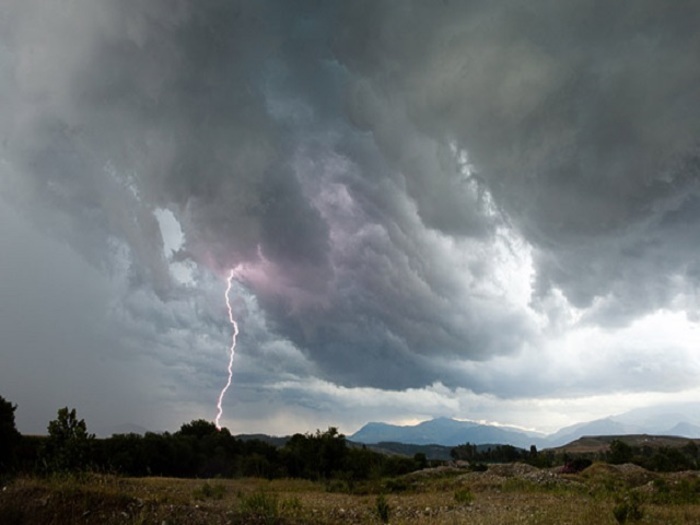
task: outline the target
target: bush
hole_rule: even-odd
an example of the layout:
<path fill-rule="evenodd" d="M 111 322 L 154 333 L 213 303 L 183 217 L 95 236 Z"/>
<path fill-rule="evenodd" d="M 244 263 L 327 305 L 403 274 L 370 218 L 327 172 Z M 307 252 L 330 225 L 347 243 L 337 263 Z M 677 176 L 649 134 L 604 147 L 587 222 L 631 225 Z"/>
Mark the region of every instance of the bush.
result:
<path fill-rule="evenodd" d="M 294 518 L 299 518 L 303 513 L 303 507 L 301 501 L 298 497 L 292 497 L 282 501 L 281 506 L 282 513 L 286 516 L 290 516 Z"/>
<path fill-rule="evenodd" d="M 576 458 L 576 459 L 566 462 L 564 466 L 561 468 L 560 473 L 565 474 L 575 474 L 581 472 L 593 464 L 590 459 L 580 458 Z"/>
<path fill-rule="evenodd" d="M 613 515 L 619 524 L 623 524 L 628 521 L 638 521 L 642 519 L 643 515 L 643 510 L 641 506 L 641 499 L 639 493 L 627 493 L 618 503 L 613 509 Z"/>
<path fill-rule="evenodd" d="M 465 488 L 461 488 L 454 492 L 454 498 L 456 502 L 460 504 L 467 505 L 471 504 L 473 500 L 473 495 L 469 489 Z"/>
<path fill-rule="evenodd" d="M 661 504 L 696 504 L 700 502 L 700 480 L 696 479 L 680 479 L 671 485 L 665 479 L 655 479 L 652 484 L 654 491 L 651 495 L 651 502 Z"/>
<path fill-rule="evenodd" d="M 210 485 L 206 481 L 201 488 L 195 490 L 193 495 L 195 499 L 199 500 L 210 499 L 214 499 L 218 500 L 222 499 L 225 492 L 225 488 L 222 484 Z"/>
<path fill-rule="evenodd" d="M 279 516 L 278 499 L 276 495 L 267 493 L 260 491 L 243 498 L 240 502 L 239 506 L 239 510 L 246 520 L 267 524 L 272 524 L 276 522 Z"/>
<path fill-rule="evenodd" d="M 327 492 L 332 493 L 352 493 L 352 488 L 351 484 L 347 481 L 342 479 L 332 479 L 326 483 L 325 488 Z"/>
<path fill-rule="evenodd" d="M 386 498 L 383 494 L 376 497 L 376 512 L 378 516 L 382 523 L 388 523 L 390 515 L 390 507 Z"/>
<path fill-rule="evenodd" d="M 397 493 L 404 492 L 410 489 L 412 487 L 407 480 L 402 478 L 389 478 L 384 484 L 385 490 L 391 493 Z"/>

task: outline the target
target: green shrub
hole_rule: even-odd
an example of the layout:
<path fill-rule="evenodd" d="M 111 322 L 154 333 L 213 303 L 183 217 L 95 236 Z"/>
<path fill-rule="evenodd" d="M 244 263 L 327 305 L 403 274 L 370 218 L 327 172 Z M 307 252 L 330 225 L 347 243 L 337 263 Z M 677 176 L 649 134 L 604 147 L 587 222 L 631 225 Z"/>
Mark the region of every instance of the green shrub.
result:
<path fill-rule="evenodd" d="M 384 486 L 387 491 L 391 493 L 397 493 L 404 492 L 410 489 L 411 487 L 409 483 L 406 479 L 398 478 L 391 478 L 385 481 Z"/>
<path fill-rule="evenodd" d="M 379 494 L 381 495 L 377 496 L 375 506 L 377 515 L 382 523 L 388 523 L 390 515 L 390 507 L 386 498 L 383 494 Z"/>
<path fill-rule="evenodd" d="M 468 505 L 472 503 L 474 498 L 472 492 L 467 488 L 459 488 L 454 493 L 454 498 L 457 503 L 465 505 Z"/>
<path fill-rule="evenodd" d="M 650 499 L 653 503 L 666 504 L 696 504 L 700 502 L 700 480 L 694 479 L 681 479 L 671 484 L 661 478 L 654 480 L 652 485 L 655 490 L 651 495 Z"/>
<path fill-rule="evenodd" d="M 343 479 L 332 479 L 328 481 L 325 487 L 326 491 L 332 493 L 352 493 L 352 488 L 351 483 Z"/>
<path fill-rule="evenodd" d="M 278 499 L 276 495 L 267 493 L 261 491 L 254 493 L 249 496 L 242 498 L 239 504 L 239 512 L 248 520 L 265 524 L 272 524 L 276 522 L 279 516 Z"/>
<path fill-rule="evenodd" d="M 297 518 L 301 516 L 303 511 L 303 507 L 301 501 L 298 497 L 291 497 L 291 498 L 283 500 L 280 506 L 283 514 L 287 516 Z"/>
<path fill-rule="evenodd" d="M 643 515 L 643 510 L 641 506 L 641 499 L 639 493 L 626 493 L 613 509 L 613 515 L 619 524 L 623 524 L 629 521 L 638 521 L 642 519 Z"/>
<path fill-rule="evenodd" d="M 193 494 L 194 498 L 197 500 L 214 499 L 218 500 L 222 499 L 226 489 L 222 484 L 216 484 L 212 486 L 208 483 L 206 481 L 200 488 L 195 490 Z"/>

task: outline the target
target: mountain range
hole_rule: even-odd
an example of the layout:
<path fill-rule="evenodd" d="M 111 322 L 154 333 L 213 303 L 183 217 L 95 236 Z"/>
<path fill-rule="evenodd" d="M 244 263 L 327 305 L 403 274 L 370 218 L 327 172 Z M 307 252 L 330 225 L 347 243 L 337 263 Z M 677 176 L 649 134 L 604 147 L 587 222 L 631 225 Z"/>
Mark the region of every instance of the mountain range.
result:
<path fill-rule="evenodd" d="M 414 425 L 402 426 L 376 422 L 368 423 L 355 433 L 347 437 L 350 441 L 367 444 L 375 444 L 387 442 L 421 445 L 433 444 L 447 446 L 455 446 L 469 442 L 473 444 L 506 444 L 528 449 L 532 444 L 539 448 L 558 447 L 585 436 L 640 434 L 668 435 L 692 438 L 700 438 L 700 403 L 682 403 L 634 410 L 617 415 L 565 427 L 549 435 L 541 433 L 525 431 L 518 428 L 479 423 L 474 421 L 445 418 L 437 418 Z"/>

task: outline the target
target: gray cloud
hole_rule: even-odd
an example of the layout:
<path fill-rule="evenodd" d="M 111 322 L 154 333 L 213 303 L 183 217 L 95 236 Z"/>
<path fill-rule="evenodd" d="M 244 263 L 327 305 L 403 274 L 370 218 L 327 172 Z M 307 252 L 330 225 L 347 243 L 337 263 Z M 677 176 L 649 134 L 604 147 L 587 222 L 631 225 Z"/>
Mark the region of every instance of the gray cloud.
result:
<path fill-rule="evenodd" d="M 395 369 L 393 386 L 417 385 L 430 370 L 421 354 L 446 352 L 481 358 L 491 354 L 488 345 L 498 352 L 511 351 L 516 342 L 492 343 L 489 335 L 473 328 L 469 313 L 444 321 L 441 317 L 457 297 L 449 282 L 455 278 L 434 276 L 427 230 L 405 199 L 396 168 L 376 156 L 373 143 L 358 143 L 355 131 L 342 124 L 341 92 L 320 102 L 321 112 L 299 132 L 293 128 L 301 121 L 293 107 L 317 111 L 306 77 L 313 72 L 317 85 L 333 87 L 339 73 L 323 64 L 332 57 L 330 47 L 314 48 L 306 43 L 322 40 L 304 25 L 303 12 L 295 23 L 283 23 L 284 13 L 270 6 L 208 4 L 193 10 L 187 3 L 163 20 L 148 8 L 111 6 L 108 36 L 78 32 L 76 38 L 88 48 L 83 61 L 44 79 L 46 92 L 63 87 L 39 118 L 30 122 L 32 137 L 21 135 L 12 140 L 31 140 L 17 162 L 37 183 L 45 183 L 43 198 L 78 216 L 77 220 L 126 240 L 137 261 L 134 272 L 150 271 L 162 295 L 168 285 L 156 222 L 146 211 L 154 205 L 172 208 L 183 223 L 189 255 L 219 271 L 239 263 L 254 263 L 262 257 L 278 270 L 280 283 L 248 282 L 277 327 L 291 337 L 337 380 L 379 385 L 387 376 L 369 377 L 377 362 Z M 445 182 L 424 197 L 434 207 L 425 213 L 451 231 L 486 231 L 474 195 L 457 179 L 458 165 L 446 146 L 418 135 L 411 139 L 419 173 L 436 168 Z M 356 174 L 301 173 L 290 161 L 309 135 L 332 131 L 339 136 L 312 160 L 321 164 L 344 139 L 357 142 L 360 151 L 335 153 L 351 163 Z M 321 195 L 312 186 L 331 182 L 343 185 L 353 207 L 347 211 L 365 224 L 359 232 L 340 232 L 351 249 L 329 239 L 335 211 L 328 207 L 325 217 L 319 211 Z M 63 45 L 42 50 L 57 60 L 64 49 L 79 46 L 62 34 Z M 458 214 L 453 219 L 441 213 L 440 195 L 449 195 L 451 187 L 456 191 L 447 207 Z M 297 294 L 312 297 L 313 311 L 295 302 Z M 21 42 L 17 54 L 31 55 L 33 43 Z M 302 328 L 310 314 L 314 317 L 314 334 Z M 31 103 L 19 92 L 19 113 Z M 370 165 L 349 155 L 375 156 Z M 83 23 L 89 27 L 100 22 L 88 14 Z M 426 191 L 431 188 L 430 179 L 415 182 Z M 273 92 L 288 87 L 284 100 Z M 109 176 L 121 177 L 122 187 L 116 186 Z M 271 74 L 279 84 L 267 89 Z M 55 114 L 48 124 L 44 119 L 49 110 Z M 468 200 L 460 207 L 460 194 Z M 87 221 L 88 212 L 98 220 Z"/>
<path fill-rule="evenodd" d="M 0 67 L 6 80 L 0 87 L 3 197 L 40 231 L 61 240 L 117 286 L 113 307 L 125 332 L 120 349 L 152 359 L 174 374 L 162 384 L 199 400 L 193 377 L 212 388 L 216 336 L 224 338 L 229 326 L 209 301 L 221 300 L 211 274 L 221 277 L 235 267 L 247 330 L 240 336 L 249 349 L 238 378 L 250 385 L 266 373 L 279 380 L 288 366 L 296 378 L 316 377 L 345 386 L 402 389 L 437 384 L 506 396 L 527 394 L 511 385 L 523 372 L 491 377 L 490 365 L 544 347 L 573 327 L 597 327 L 614 332 L 664 307 L 698 319 L 696 247 L 700 113 L 695 87 L 699 82 L 697 21 L 700 10 L 688 2 L 667 9 L 648 1 L 617 7 L 601 2 L 441 2 L 307 2 L 77 1 L 67 6 L 27 0 L 6 2 L 0 12 Z M 184 246 L 169 260 L 155 209 L 169 209 L 183 228 Z M 175 260 L 194 266 L 193 284 L 177 283 L 169 265 Z M 559 377 L 520 383 L 559 392 Z M 631 391 L 650 380 L 644 373 L 625 387 Z M 621 361 L 609 365 L 617 371 L 629 366 Z M 590 392 L 585 376 L 579 392 Z"/>
<path fill-rule="evenodd" d="M 691 3 L 664 10 L 651 1 L 617 9 L 601 3 L 576 2 L 563 5 L 541 2 L 527 5 L 476 3 L 447 3 L 437 6 L 411 2 L 388 10 L 386 3 L 365 2 L 347 5 L 344 17 L 353 20 L 336 41 L 337 54 L 360 79 L 350 98 L 352 111 L 365 129 L 372 129 L 385 153 L 399 163 L 410 178 L 418 164 L 400 150 L 406 147 L 404 127 L 411 127 L 438 140 L 452 139 L 468 150 L 477 170 L 499 205 L 527 239 L 543 252 L 538 274 L 540 289 L 558 285 L 576 305 L 584 306 L 623 281 L 639 282 L 620 269 L 632 258 L 607 247 L 634 229 L 638 238 L 624 240 L 642 252 L 633 266 L 648 279 L 657 270 L 645 266 L 644 237 L 666 237 L 665 218 L 697 192 L 697 139 L 700 123 L 695 89 L 700 71 L 693 62 L 698 36 L 692 28 L 700 13 Z M 436 198 L 449 210 L 450 195 Z"/>

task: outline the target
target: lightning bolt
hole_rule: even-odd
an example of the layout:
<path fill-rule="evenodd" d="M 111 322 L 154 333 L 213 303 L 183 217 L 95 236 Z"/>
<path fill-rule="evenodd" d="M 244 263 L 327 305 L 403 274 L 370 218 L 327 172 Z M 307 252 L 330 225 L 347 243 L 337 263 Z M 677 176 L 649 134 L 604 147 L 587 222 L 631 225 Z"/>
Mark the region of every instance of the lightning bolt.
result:
<path fill-rule="evenodd" d="M 229 321 L 233 328 L 232 341 L 229 350 L 229 357 L 227 370 L 228 372 L 228 376 L 226 384 L 221 391 L 218 398 L 217 405 L 218 412 L 215 421 L 216 428 L 221 431 L 220 419 L 223 413 L 222 402 L 225 394 L 232 382 L 232 369 L 237 337 L 239 333 L 238 324 L 234 318 L 229 296 L 232 287 L 232 283 L 235 271 L 234 269 L 231 269 L 229 276 L 227 279 L 227 287 L 225 293 L 225 300 L 228 312 Z"/>

